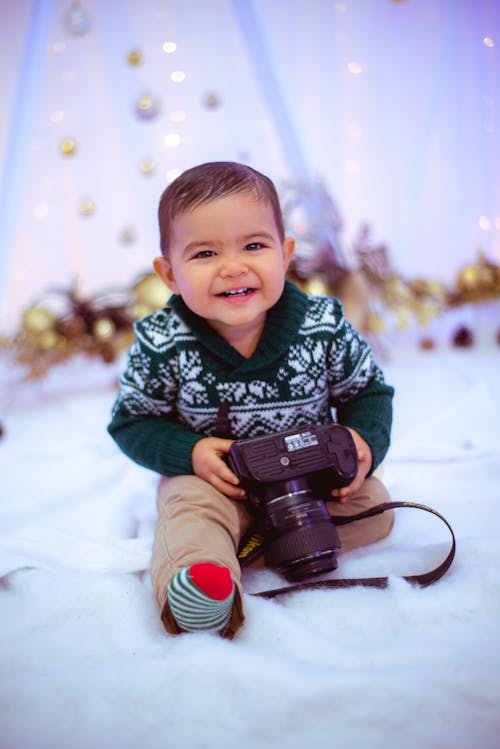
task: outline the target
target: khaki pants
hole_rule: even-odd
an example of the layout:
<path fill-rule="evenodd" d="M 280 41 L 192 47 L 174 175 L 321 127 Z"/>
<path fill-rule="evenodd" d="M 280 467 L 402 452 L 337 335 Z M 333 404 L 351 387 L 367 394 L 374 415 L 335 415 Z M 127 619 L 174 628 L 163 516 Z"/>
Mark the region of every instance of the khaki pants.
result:
<path fill-rule="evenodd" d="M 244 623 L 243 594 L 240 565 L 236 556 L 239 544 L 252 519 L 242 502 L 229 499 L 205 481 L 195 476 L 188 475 L 161 479 L 158 490 L 158 521 L 156 526 L 152 553 L 151 574 L 154 594 L 160 607 L 163 624 L 168 632 L 176 635 L 180 631 L 169 609 L 167 598 L 167 585 L 174 575 L 184 568 L 200 562 L 212 562 L 229 568 L 236 587 L 235 601 L 230 621 L 223 635 L 233 639 Z M 384 538 L 390 531 L 394 522 L 393 511 L 389 510 L 381 514 L 337 528 L 343 552 Z M 327 507 L 332 515 L 350 516 L 371 508 L 380 503 L 390 501 L 389 495 L 383 484 L 373 476 L 365 480 L 358 492 L 342 504 L 337 501 L 327 501 Z"/>

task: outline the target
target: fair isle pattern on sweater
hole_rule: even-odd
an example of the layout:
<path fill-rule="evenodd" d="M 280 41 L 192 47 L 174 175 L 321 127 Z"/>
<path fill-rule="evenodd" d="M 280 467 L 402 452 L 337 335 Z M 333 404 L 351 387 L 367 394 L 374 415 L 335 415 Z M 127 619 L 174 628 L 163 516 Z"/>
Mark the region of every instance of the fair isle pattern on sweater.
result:
<path fill-rule="evenodd" d="M 232 434 L 236 438 L 258 436 L 300 425 L 325 423 L 332 420 L 331 410 L 364 398 L 368 388 L 370 395 L 392 397 L 392 389 L 385 385 L 382 372 L 375 363 L 369 346 L 346 321 L 339 300 L 326 297 L 308 297 L 288 282 L 280 305 L 269 312 L 265 330 L 258 348 L 249 359 L 245 359 L 203 321 L 192 314 L 177 296 L 172 306 L 154 313 L 136 324 L 136 340 L 129 353 L 128 366 L 121 380 L 121 388 L 114 406 L 110 431 L 123 449 L 129 453 L 117 434 L 127 423 L 154 417 L 173 422 L 196 435 L 209 436 L 213 431 L 220 402 L 228 402 Z"/>
<path fill-rule="evenodd" d="M 121 403 L 132 416 L 144 414 L 161 416 L 173 413 L 175 397 L 177 415 L 185 426 L 200 434 L 211 434 L 220 402 L 229 402 L 232 433 L 239 438 L 263 435 L 298 425 L 329 422 L 329 400 L 347 399 L 363 389 L 374 374 L 370 351 L 361 347 L 351 328 L 346 340 L 338 341 L 339 320 L 327 309 L 331 300 L 316 298 L 309 308 L 296 343 L 291 346 L 287 356 L 277 370 L 275 382 L 257 378 L 250 380 L 219 380 L 212 371 L 210 361 L 197 346 L 197 340 L 177 317 L 161 311 L 144 320 L 137 332 L 138 340 L 131 352 L 131 364 L 122 386 Z M 187 347 L 178 349 L 180 343 Z"/>

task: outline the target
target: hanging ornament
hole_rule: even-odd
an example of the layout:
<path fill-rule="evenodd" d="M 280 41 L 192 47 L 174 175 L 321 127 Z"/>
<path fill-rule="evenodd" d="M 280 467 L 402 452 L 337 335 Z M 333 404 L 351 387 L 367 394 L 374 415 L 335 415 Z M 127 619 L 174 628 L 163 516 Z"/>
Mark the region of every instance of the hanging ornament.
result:
<path fill-rule="evenodd" d="M 82 6 L 80 2 L 73 2 L 64 17 L 64 25 L 68 32 L 75 36 L 81 36 L 87 33 L 91 26 L 91 19 L 86 9 Z"/>
<path fill-rule="evenodd" d="M 160 108 L 159 101 L 156 99 L 148 92 L 143 92 L 136 101 L 135 110 L 138 117 L 143 120 L 149 120 L 153 119 L 158 115 Z"/>
<path fill-rule="evenodd" d="M 60 146 L 60 150 L 63 156 L 68 157 L 73 156 L 77 149 L 76 143 L 74 139 L 69 136 L 61 141 Z"/>
<path fill-rule="evenodd" d="M 209 92 L 205 97 L 203 102 L 205 107 L 209 109 L 215 109 L 221 106 L 221 100 L 218 94 L 214 92 Z"/>
<path fill-rule="evenodd" d="M 133 244 L 136 240 L 136 235 L 134 229 L 131 227 L 126 227 L 120 232 L 119 238 L 122 244 L 127 245 Z"/>
<path fill-rule="evenodd" d="M 142 55 L 139 49 L 133 49 L 128 52 L 126 59 L 128 64 L 132 67 L 139 67 L 142 63 Z"/>
<path fill-rule="evenodd" d="M 94 214 L 95 210 L 95 206 L 93 202 L 90 198 L 84 198 L 79 202 L 78 209 L 79 213 L 83 216 L 88 217 Z"/>
<path fill-rule="evenodd" d="M 143 175 L 148 176 L 154 173 L 155 167 L 155 162 L 151 159 L 144 159 L 140 162 L 139 167 L 140 171 Z"/>

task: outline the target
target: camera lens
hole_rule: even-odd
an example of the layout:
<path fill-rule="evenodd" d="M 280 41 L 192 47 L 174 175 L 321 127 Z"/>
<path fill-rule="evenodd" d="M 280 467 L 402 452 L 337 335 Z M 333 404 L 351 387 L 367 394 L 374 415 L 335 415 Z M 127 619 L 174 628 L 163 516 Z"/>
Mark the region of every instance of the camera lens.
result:
<path fill-rule="evenodd" d="M 264 508 L 264 533 L 269 541 L 266 554 L 268 563 L 278 569 L 291 581 L 299 580 L 313 575 L 327 572 L 336 569 L 337 565 L 336 553 L 341 546 L 336 529 L 330 518 L 324 501 L 315 497 L 307 486 L 296 486 L 290 491 L 267 502 Z"/>

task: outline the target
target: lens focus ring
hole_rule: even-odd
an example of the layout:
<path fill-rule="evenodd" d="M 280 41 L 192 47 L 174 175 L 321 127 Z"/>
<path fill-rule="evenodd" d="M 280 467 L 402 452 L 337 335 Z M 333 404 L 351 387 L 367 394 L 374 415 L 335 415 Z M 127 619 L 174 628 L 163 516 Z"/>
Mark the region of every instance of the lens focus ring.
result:
<path fill-rule="evenodd" d="M 268 550 L 268 559 L 270 564 L 279 568 L 284 568 L 294 563 L 294 565 L 329 552 L 333 553 L 340 547 L 335 527 L 330 522 L 310 527 L 302 527 L 292 530 L 273 540 L 270 544 Z"/>

